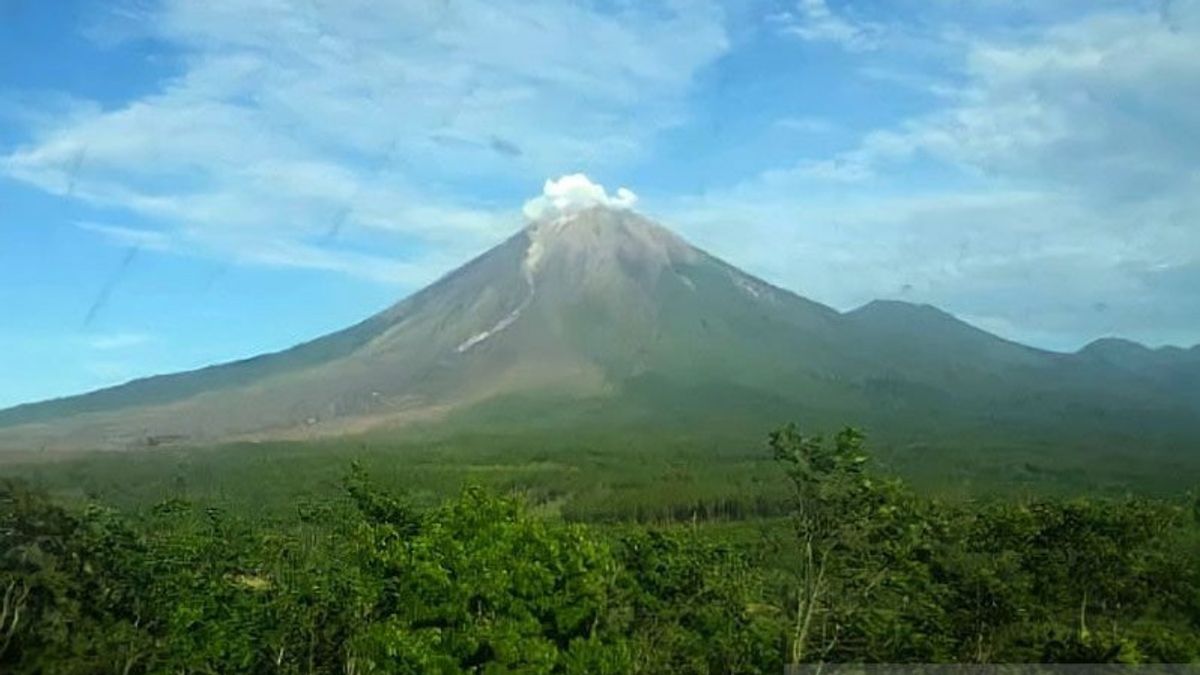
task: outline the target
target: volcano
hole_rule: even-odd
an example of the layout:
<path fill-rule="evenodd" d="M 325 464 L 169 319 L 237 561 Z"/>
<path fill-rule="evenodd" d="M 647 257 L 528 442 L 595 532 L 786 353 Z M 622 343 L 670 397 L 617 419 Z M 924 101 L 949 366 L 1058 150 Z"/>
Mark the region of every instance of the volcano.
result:
<path fill-rule="evenodd" d="M 1079 441 L 1121 444 L 1131 440 L 1194 454 L 1200 433 L 1200 350 L 1151 350 L 1133 343 L 1106 341 L 1072 354 L 1042 351 L 997 337 L 930 306 L 878 300 L 846 314 L 772 285 L 704 252 L 625 205 L 595 205 L 540 214 L 510 238 L 427 287 L 359 324 L 283 351 L 184 373 L 150 377 L 96 392 L 0 410 L 0 447 L 8 449 L 114 449 L 177 444 L 209 444 L 237 440 L 309 438 L 371 431 L 402 437 L 412 429 L 491 427 L 519 431 L 532 428 L 685 429 L 696 435 L 746 429 L 759 435 L 773 424 L 796 418 L 813 424 L 859 423 L 893 439 L 964 436 L 1016 443 L 1035 435 Z"/>

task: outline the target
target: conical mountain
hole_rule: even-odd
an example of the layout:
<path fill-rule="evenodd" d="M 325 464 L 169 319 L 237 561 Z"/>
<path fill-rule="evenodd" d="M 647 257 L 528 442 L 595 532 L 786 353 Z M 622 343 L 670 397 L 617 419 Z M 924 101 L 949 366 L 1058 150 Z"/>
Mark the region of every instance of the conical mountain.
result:
<path fill-rule="evenodd" d="M 622 380 L 652 370 L 685 372 L 707 360 L 709 369 L 747 366 L 728 362 L 721 340 L 729 341 L 754 314 L 771 317 L 790 330 L 825 335 L 837 312 L 773 288 L 697 250 L 666 229 L 629 210 L 596 206 L 538 219 L 506 241 L 423 290 L 355 326 L 278 353 L 179 374 L 153 377 L 80 396 L 16 407 L 0 413 L 1 436 L 41 445 L 121 447 L 149 442 L 200 442 L 247 436 L 334 433 L 433 418 L 500 395 L 534 391 L 581 397 L 610 395 Z M 778 348 L 751 331 L 747 350 Z M 762 351 L 761 370 L 771 370 L 767 351 Z M 689 312 L 700 316 L 688 323 Z"/>
<path fill-rule="evenodd" d="M 1178 397 L 1179 376 L 1141 373 L 1087 351 L 1073 356 L 1036 350 L 992 336 L 932 307 L 881 301 L 844 314 L 741 272 L 628 208 L 596 206 L 551 212 L 436 283 L 353 327 L 277 353 L 184 373 L 148 378 L 93 393 L 0 411 L 0 448 L 122 448 L 169 443 L 207 443 L 246 438 L 298 438 L 382 429 L 402 435 L 413 426 L 499 425 L 511 430 L 550 426 L 592 425 L 616 429 L 663 428 L 762 430 L 786 419 L 865 424 L 895 438 L 974 430 L 1002 436 L 1061 429 L 1064 414 L 1097 428 L 1133 429 L 1146 424 L 1166 424 L 1169 445 L 1199 437 L 1200 401 Z"/>

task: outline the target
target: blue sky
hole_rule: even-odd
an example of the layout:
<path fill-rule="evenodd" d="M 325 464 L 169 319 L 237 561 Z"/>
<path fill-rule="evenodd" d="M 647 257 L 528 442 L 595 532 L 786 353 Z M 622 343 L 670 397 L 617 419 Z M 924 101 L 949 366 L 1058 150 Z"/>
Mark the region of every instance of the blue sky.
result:
<path fill-rule="evenodd" d="M 1156 346 L 1200 341 L 1200 1 L 1024 0 L 728 0 L 397 0 L 390 2 L 311 0 L 3 0 L 0 14 L 0 407 L 282 348 L 355 322 L 419 288 L 522 226 L 522 207 L 549 178 L 582 171 L 612 191 L 623 185 L 639 194 L 638 206 L 704 248 L 764 278 L 844 310 L 878 297 L 933 303 L 1001 335 L 1052 349 L 1073 350 L 1098 337 L 1121 334 Z"/>

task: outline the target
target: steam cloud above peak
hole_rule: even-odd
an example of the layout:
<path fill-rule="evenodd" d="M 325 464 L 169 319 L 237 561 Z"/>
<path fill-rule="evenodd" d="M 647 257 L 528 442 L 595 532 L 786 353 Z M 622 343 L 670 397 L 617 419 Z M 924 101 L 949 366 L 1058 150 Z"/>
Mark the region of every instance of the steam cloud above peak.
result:
<path fill-rule="evenodd" d="M 556 180 L 547 178 L 543 188 L 543 194 L 527 201 L 522 209 L 526 217 L 533 220 L 573 213 L 594 206 L 602 206 L 625 209 L 630 208 L 637 202 L 637 194 L 624 187 L 618 188 L 614 195 L 609 195 L 603 185 L 591 181 L 585 174 L 577 173 L 562 176 Z"/>

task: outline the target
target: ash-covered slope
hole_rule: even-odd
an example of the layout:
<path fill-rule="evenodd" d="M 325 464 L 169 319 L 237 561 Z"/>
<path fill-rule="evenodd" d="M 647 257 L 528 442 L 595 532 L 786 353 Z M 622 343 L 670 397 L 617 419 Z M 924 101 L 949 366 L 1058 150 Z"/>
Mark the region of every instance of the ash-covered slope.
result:
<path fill-rule="evenodd" d="M 773 288 L 710 257 L 663 228 L 630 211 L 598 206 L 536 221 L 511 238 L 413 296 L 355 326 L 278 353 L 183 373 L 147 378 L 97 392 L 0 411 L 0 442 L 6 447 L 125 447 L 166 442 L 203 442 L 238 437 L 341 432 L 435 417 L 491 397 L 523 391 L 551 391 L 578 397 L 611 395 L 624 378 L 662 366 L 665 371 L 688 370 L 702 357 L 715 369 L 740 370 L 724 351 L 696 331 L 714 331 L 717 340 L 728 339 L 740 316 L 756 311 L 790 330 L 820 334 L 837 315 L 834 311 Z M 768 354 L 760 354 L 764 370 L 770 369 Z M 704 310 L 725 303 L 729 310 Z"/>
<path fill-rule="evenodd" d="M 1193 381 L 1157 361 L 1153 375 L 1091 348 L 1075 356 L 1045 352 L 1000 339 L 931 307 L 880 301 L 844 314 L 763 282 L 695 248 L 667 230 L 628 209 L 594 206 L 549 214 L 431 286 L 358 325 L 278 353 L 180 374 L 149 378 L 89 394 L 0 411 L 0 448 L 121 448 L 168 443 L 203 443 L 240 438 L 306 437 L 405 426 L 413 422 L 459 424 L 500 414 L 511 428 L 570 423 L 714 426 L 736 418 L 761 429 L 788 418 L 869 424 L 878 429 L 934 430 L 982 428 L 998 434 L 1056 425 L 1073 416 L 1094 428 L 1164 424 L 1186 437 L 1196 431 L 1200 401 L 1179 396 L 1179 384 Z"/>

